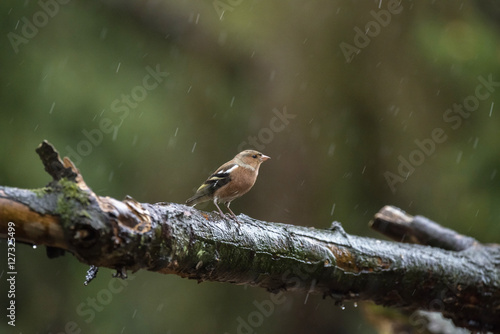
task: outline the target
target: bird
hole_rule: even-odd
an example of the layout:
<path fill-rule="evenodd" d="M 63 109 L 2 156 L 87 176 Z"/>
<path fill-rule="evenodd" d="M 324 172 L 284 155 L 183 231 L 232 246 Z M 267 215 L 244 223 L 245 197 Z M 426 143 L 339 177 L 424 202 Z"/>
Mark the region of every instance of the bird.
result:
<path fill-rule="evenodd" d="M 195 206 L 196 204 L 212 200 L 222 217 L 226 217 L 220 208 L 218 204 L 220 202 L 225 204 L 232 218 L 237 221 L 236 215 L 230 208 L 230 203 L 248 192 L 254 185 L 258 174 L 260 165 L 271 157 L 254 150 L 244 150 L 236 155 L 233 159 L 223 164 L 199 187 L 194 195 L 185 202 L 190 206 Z"/>

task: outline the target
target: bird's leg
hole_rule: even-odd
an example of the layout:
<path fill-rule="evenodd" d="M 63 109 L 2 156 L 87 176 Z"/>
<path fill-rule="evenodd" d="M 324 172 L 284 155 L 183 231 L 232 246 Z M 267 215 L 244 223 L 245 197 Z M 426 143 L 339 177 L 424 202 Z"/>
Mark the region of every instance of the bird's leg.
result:
<path fill-rule="evenodd" d="M 232 218 L 237 222 L 238 222 L 236 215 L 235 215 L 230 208 L 230 202 L 226 202 L 228 203 L 225 203 L 228 210 L 231 214 Z"/>
<path fill-rule="evenodd" d="M 226 218 L 226 216 L 222 211 L 218 205 L 217 203 L 217 199 L 215 197 L 213 202 L 214 204 L 217 208 L 220 214 L 223 218 Z"/>
<path fill-rule="evenodd" d="M 225 203 L 225 204 L 228 210 L 231 214 L 231 218 L 236 222 L 239 228 L 236 230 L 238 230 L 238 234 L 240 235 L 242 234 L 240 229 L 241 225 L 236 216 L 232 211 L 229 206 L 230 206 L 230 202 Z"/>

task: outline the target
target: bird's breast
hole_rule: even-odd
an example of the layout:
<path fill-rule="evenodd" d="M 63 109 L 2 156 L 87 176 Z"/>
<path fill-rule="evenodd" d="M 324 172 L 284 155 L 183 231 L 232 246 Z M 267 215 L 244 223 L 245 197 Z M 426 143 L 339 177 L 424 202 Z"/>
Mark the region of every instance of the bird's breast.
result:
<path fill-rule="evenodd" d="M 233 200 L 243 195 L 249 191 L 253 186 L 256 179 L 256 175 L 250 171 L 247 174 L 246 170 L 245 173 L 241 173 L 236 177 L 232 177 L 230 182 L 226 185 L 220 188 L 215 194 L 221 202 L 228 202 Z"/>

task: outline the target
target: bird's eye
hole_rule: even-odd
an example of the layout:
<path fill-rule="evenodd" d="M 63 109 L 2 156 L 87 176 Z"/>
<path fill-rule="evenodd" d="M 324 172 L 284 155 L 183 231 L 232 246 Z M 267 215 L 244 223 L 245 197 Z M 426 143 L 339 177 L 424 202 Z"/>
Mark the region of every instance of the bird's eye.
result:
<path fill-rule="evenodd" d="M 252 155 L 253 158 L 257 158 L 257 155 Z"/>

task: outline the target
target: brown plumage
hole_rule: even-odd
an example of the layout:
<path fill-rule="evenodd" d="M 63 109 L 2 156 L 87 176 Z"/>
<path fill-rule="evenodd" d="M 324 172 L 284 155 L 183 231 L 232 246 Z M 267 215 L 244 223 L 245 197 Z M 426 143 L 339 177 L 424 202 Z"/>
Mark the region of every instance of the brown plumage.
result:
<path fill-rule="evenodd" d="M 198 189 L 194 195 L 186 201 L 187 205 L 193 206 L 199 203 L 212 200 L 221 215 L 225 217 L 218 204 L 219 202 L 224 203 L 234 219 L 236 217 L 229 206 L 232 201 L 248 192 L 253 186 L 257 177 L 261 163 L 269 159 L 269 157 L 255 150 L 245 150 L 236 155 L 233 159 L 227 162 L 218 168 Z"/>

